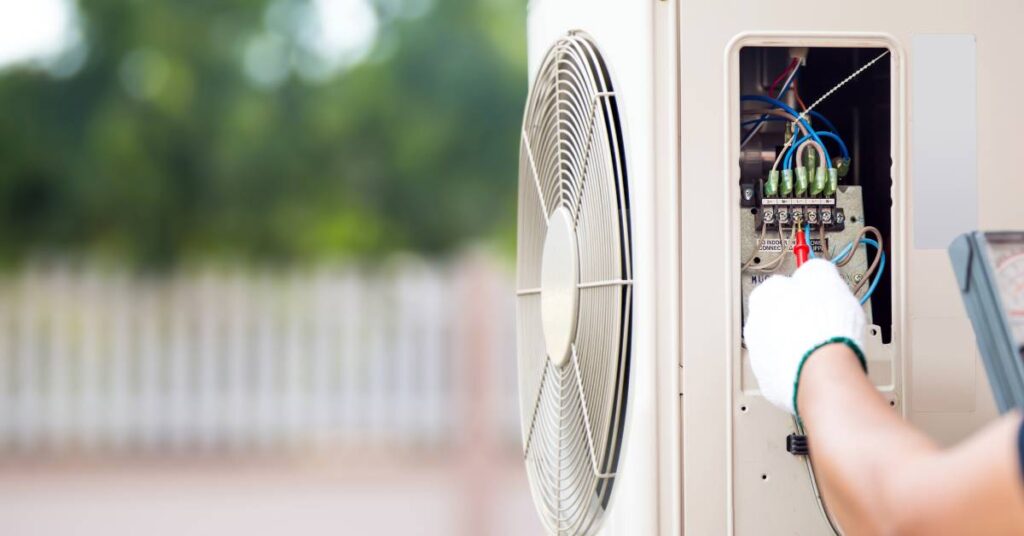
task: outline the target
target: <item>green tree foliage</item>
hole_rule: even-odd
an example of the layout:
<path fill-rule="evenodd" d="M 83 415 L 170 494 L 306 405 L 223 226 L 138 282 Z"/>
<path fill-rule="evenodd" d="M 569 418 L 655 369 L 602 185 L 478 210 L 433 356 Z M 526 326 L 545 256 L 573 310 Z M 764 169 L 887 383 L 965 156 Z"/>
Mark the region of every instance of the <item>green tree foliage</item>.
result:
<path fill-rule="evenodd" d="M 41 252 L 108 256 L 148 266 L 171 266 L 183 260 L 211 257 L 293 261 L 342 256 L 375 256 L 400 249 L 440 255 L 467 241 L 509 236 L 514 217 L 519 122 L 526 91 L 524 6 L 516 0 L 420 0 L 416 16 L 407 16 L 411 2 L 377 0 L 373 6 L 381 26 L 366 60 L 326 76 L 303 76 L 297 66 L 313 62 L 301 45 L 303 28 L 275 19 L 276 8 L 301 9 L 305 0 L 248 1 L 244 0 L 84 0 L 79 3 L 87 51 L 83 65 L 67 77 L 21 68 L 0 72 L 0 255 L 9 263 Z M 251 43 L 270 34 L 279 40 L 287 60 L 285 73 L 269 83 L 255 80 L 245 63 L 269 61 Z"/>

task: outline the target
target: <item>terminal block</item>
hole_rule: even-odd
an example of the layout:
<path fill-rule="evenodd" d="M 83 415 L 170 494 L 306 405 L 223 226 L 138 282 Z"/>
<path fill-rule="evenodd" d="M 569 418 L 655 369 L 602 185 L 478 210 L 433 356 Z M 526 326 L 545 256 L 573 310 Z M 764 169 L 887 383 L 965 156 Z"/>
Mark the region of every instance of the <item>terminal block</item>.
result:
<path fill-rule="evenodd" d="M 770 229 L 775 229 L 780 225 L 784 226 L 809 224 L 813 228 L 824 227 L 826 232 L 839 232 L 844 230 L 846 220 L 843 208 L 837 207 L 837 200 L 836 196 L 820 197 L 780 197 L 756 196 L 752 205 L 760 209 L 756 211 L 758 215 L 756 226 L 766 225 Z"/>

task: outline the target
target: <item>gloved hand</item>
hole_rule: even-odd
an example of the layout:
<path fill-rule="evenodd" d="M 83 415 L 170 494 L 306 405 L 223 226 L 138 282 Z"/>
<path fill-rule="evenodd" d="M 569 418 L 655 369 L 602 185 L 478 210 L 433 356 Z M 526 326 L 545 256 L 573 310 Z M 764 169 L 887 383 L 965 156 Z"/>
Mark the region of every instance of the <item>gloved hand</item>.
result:
<path fill-rule="evenodd" d="M 866 361 L 861 349 L 865 320 L 864 311 L 833 263 L 820 259 L 806 261 L 791 277 L 776 275 L 765 281 L 752 292 L 749 299 L 749 310 L 744 335 L 752 367 L 763 396 L 778 407 L 796 415 L 796 394 L 803 363 L 814 351 L 829 343 L 845 343 L 857 355 L 866 372 Z"/>

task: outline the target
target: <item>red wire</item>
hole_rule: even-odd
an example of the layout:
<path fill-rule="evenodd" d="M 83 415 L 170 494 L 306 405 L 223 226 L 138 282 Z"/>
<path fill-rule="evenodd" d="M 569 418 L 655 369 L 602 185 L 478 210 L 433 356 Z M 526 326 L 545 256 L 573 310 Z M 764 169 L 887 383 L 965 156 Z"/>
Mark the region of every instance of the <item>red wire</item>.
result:
<path fill-rule="evenodd" d="M 777 86 L 790 72 L 793 69 L 797 66 L 799 60 L 797 58 L 793 58 L 792 60 L 785 70 L 781 73 L 778 76 L 773 82 L 770 87 L 768 93 L 770 97 L 775 97 L 775 89 Z"/>
<path fill-rule="evenodd" d="M 799 94 L 796 80 L 794 80 L 792 86 L 792 90 L 796 101 L 800 107 L 802 111 L 806 111 L 807 107 L 801 98 Z"/>

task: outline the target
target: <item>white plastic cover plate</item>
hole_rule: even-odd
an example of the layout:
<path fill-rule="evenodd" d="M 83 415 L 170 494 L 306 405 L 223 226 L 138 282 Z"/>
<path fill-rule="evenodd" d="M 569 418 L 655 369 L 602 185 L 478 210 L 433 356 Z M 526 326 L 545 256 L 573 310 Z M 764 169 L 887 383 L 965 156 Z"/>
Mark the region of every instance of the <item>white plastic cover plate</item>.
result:
<path fill-rule="evenodd" d="M 571 347 L 576 329 L 578 292 L 578 254 L 574 227 L 570 212 L 566 207 L 560 206 L 551 214 L 543 248 L 541 282 L 541 319 L 548 356 L 556 366 L 561 367 L 567 363 L 571 354 Z"/>

